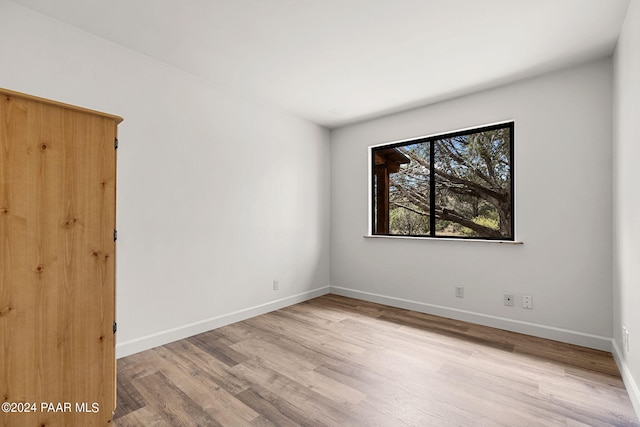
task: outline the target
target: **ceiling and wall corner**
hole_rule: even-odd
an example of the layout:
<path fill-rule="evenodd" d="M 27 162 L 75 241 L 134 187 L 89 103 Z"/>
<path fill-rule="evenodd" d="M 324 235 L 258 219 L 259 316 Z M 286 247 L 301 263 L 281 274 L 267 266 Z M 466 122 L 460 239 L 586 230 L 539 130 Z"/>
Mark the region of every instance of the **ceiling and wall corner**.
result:
<path fill-rule="evenodd" d="M 629 0 L 457 0 L 453 1 L 413 0 L 268 0 L 200 0 L 187 2 L 176 0 L 112 0 L 107 3 L 96 0 L 12 0 L 19 4 L 183 70 L 208 81 L 264 101 L 321 125 L 331 128 L 443 100 L 595 59 L 607 57 L 612 53 Z"/>

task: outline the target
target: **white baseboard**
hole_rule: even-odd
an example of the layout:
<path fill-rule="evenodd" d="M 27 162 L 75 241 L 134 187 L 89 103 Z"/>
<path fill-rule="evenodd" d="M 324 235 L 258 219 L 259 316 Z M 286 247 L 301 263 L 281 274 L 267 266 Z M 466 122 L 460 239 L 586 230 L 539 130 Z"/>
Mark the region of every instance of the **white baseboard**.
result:
<path fill-rule="evenodd" d="M 634 409 L 636 415 L 640 420 L 640 390 L 629 369 L 622 355 L 623 355 L 615 340 L 612 340 L 613 350 L 613 355 L 621 375 Z"/>
<path fill-rule="evenodd" d="M 594 335 L 558 328 L 446 307 L 335 286 L 327 286 L 238 311 L 221 315 L 190 324 L 116 344 L 116 357 L 120 358 L 149 349 L 266 313 L 330 293 L 382 304 L 455 319 L 525 334 L 612 352 L 612 342 L 611 338 Z"/>
<path fill-rule="evenodd" d="M 558 328 L 527 322 L 463 310 L 404 299 L 335 286 L 331 286 L 331 293 L 386 305 L 454 319 L 524 334 L 573 344 L 610 352 L 612 351 L 612 338 Z"/>
<path fill-rule="evenodd" d="M 116 357 L 120 358 L 152 348 L 182 339 L 217 328 L 254 317 L 317 297 L 326 294 L 330 292 L 330 287 L 326 286 L 263 304 L 234 312 L 225 314 L 161 332 L 132 340 L 116 344 Z"/>

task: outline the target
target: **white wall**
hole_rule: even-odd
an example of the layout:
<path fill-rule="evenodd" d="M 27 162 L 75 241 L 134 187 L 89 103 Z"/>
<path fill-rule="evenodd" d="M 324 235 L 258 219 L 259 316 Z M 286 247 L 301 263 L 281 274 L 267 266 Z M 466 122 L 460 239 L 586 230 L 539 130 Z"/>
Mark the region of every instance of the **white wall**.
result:
<path fill-rule="evenodd" d="M 331 234 L 332 292 L 608 350 L 611 349 L 612 325 L 611 255 L 612 235 L 612 121 L 611 117 L 612 73 L 611 61 L 607 59 L 518 83 L 406 112 L 338 129 L 332 132 Z M 457 241 L 363 238 L 368 230 L 368 146 L 392 141 L 503 121 L 515 119 L 516 239 L 525 242 L 521 245 Z M 516 307 L 503 306 L 504 291 L 516 294 Z M 520 296 L 533 295 L 533 310 L 522 309 Z M 454 298 L 454 286 L 465 286 L 465 299 Z"/>
<path fill-rule="evenodd" d="M 640 415 L 640 222 L 640 192 L 638 186 L 640 179 L 640 169 L 637 164 L 640 156 L 640 4 L 636 1 L 631 1 L 614 58 L 615 70 L 614 112 L 614 254 L 613 270 L 614 352 L 636 411 Z M 623 325 L 629 330 L 629 349 L 627 352 L 622 334 Z"/>
<path fill-rule="evenodd" d="M 123 116 L 118 157 L 118 217 L 117 288 L 118 352 L 121 356 L 329 291 L 329 131 L 260 102 L 212 85 L 176 69 L 6 1 L 0 0 L 0 86 L 6 88 Z M 279 279 L 280 291 L 272 291 L 272 280 Z"/>
<path fill-rule="evenodd" d="M 630 14 L 616 60 L 618 84 L 617 189 L 616 213 L 617 235 L 615 329 L 612 323 L 612 241 L 611 62 L 604 60 L 477 94 L 335 130 L 330 148 L 327 130 L 252 99 L 208 83 L 183 72 L 9 2 L 0 0 L 0 86 L 7 88 L 124 116 L 120 129 L 118 215 L 118 352 L 121 356 L 328 291 L 329 282 L 336 292 L 609 350 L 612 334 L 621 348 L 620 323 L 640 332 L 640 323 L 630 301 L 638 301 L 635 236 L 638 203 L 630 184 L 637 173 L 631 164 L 638 140 L 632 117 L 638 116 L 638 100 L 637 59 L 630 51 L 638 49 L 637 23 L 638 7 Z M 516 120 L 516 235 L 525 245 L 503 245 L 492 243 L 367 239 L 368 201 L 367 146 L 380 143 L 510 119 Z M 503 292 L 534 296 L 534 310 L 502 306 Z M 640 361 L 623 354 L 629 368 L 639 378 Z M 331 203 L 331 279 L 329 275 L 329 207 Z M 456 299 L 452 288 L 465 285 L 465 299 Z M 270 282 L 280 279 L 280 291 L 273 292 Z"/>

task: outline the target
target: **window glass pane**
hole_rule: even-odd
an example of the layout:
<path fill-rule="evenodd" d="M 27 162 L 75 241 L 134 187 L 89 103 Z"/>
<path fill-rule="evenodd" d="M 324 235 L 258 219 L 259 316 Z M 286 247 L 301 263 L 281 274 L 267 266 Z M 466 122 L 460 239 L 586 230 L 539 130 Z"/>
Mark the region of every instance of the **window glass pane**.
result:
<path fill-rule="evenodd" d="M 455 132 L 372 148 L 373 234 L 513 240 L 513 176 L 512 153 L 514 123 L 510 122 L 466 131 Z"/>
<path fill-rule="evenodd" d="M 403 146 L 396 149 L 405 156 L 408 162 L 401 164 L 397 173 L 390 174 L 389 198 L 390 234 L 401 235 L 430 235 L 430 205 L 429 201 L 430 195 L 430 174 L 429 170 L 430 158 L 430 143 L 421 143 Z"/>
<path fill-rule="evenodd" d="M 511 145 L 509 128 L 492 130 L 445 138 L 434 141 L 434 163 L 436 202 L 436 236 L 500 238 L 511 238 L 511 175 L 510 171 Z"/>

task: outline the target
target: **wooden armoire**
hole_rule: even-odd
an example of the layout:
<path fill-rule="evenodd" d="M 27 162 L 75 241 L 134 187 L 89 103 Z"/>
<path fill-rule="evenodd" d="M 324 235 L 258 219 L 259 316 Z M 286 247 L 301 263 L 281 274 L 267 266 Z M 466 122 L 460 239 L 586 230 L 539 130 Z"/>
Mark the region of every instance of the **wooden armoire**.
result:
<path fill-rule="evenodd" d="M 110 424 L 116 401 L 115 320 L 115 227 L 117 126 L 123 118 L 5 90 L 0 88 L 0 402 L 0 426 L 101 426 Z"/>

